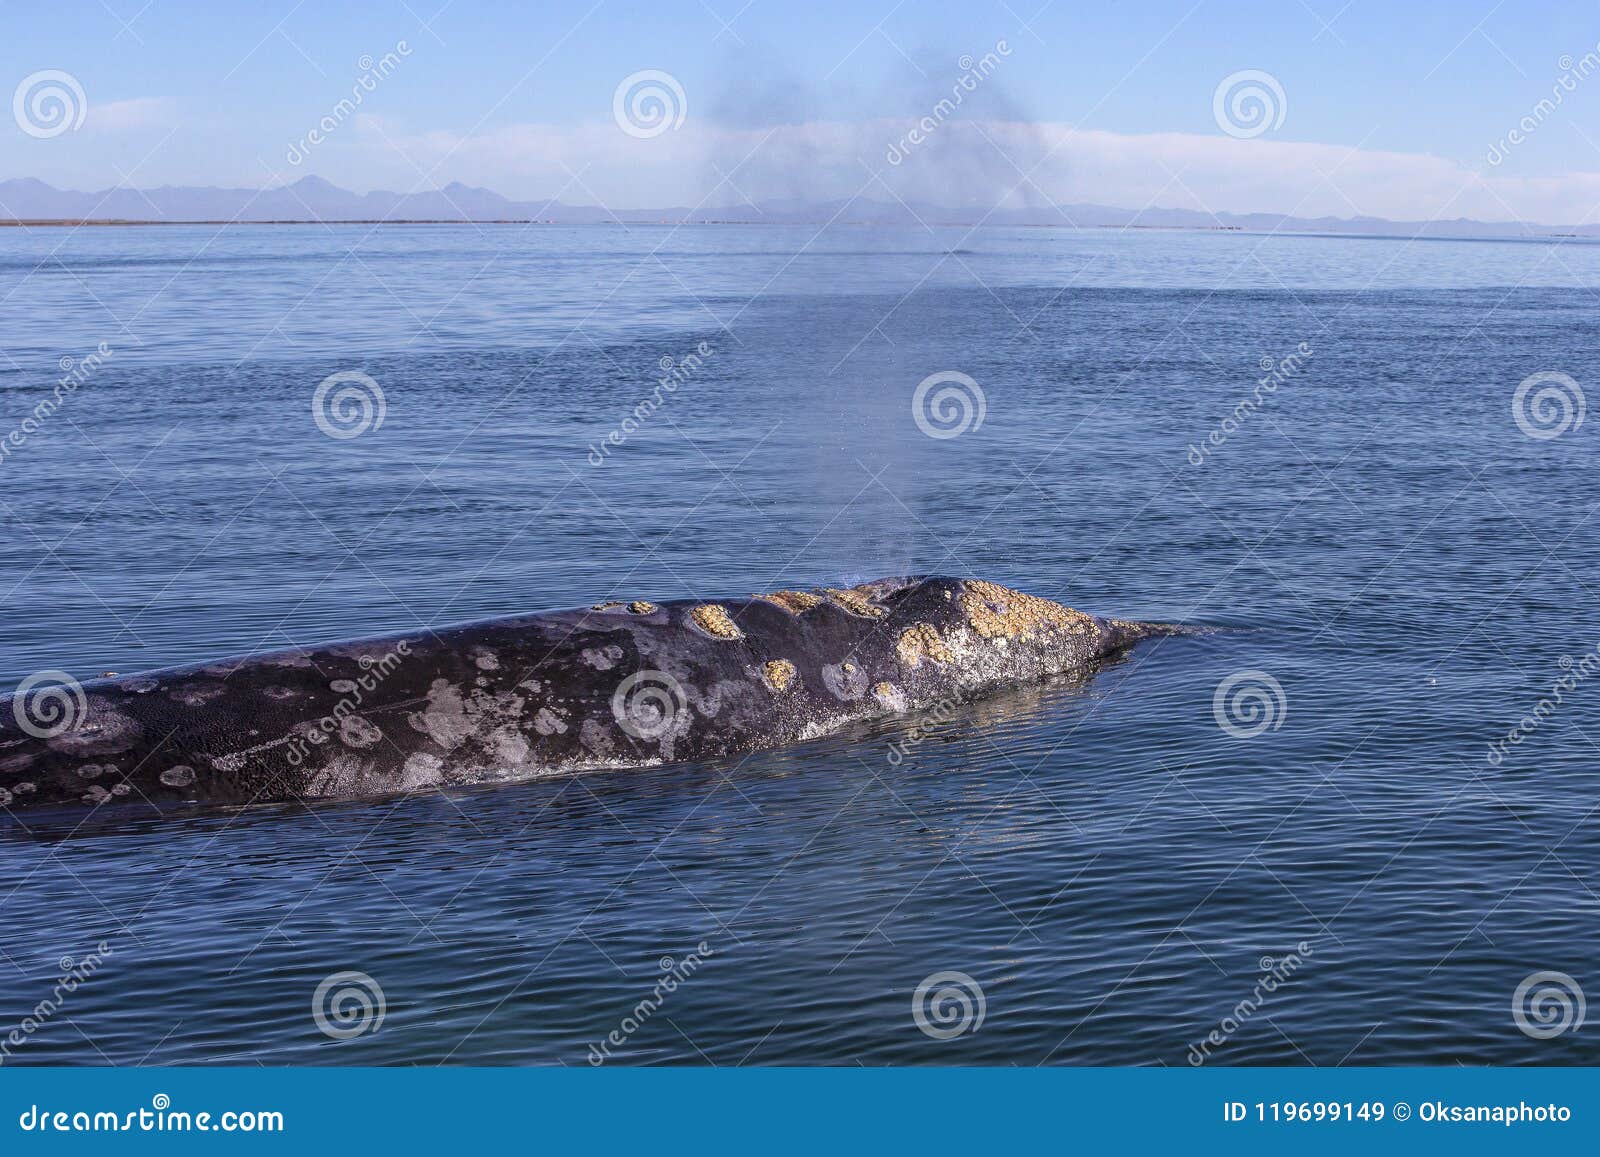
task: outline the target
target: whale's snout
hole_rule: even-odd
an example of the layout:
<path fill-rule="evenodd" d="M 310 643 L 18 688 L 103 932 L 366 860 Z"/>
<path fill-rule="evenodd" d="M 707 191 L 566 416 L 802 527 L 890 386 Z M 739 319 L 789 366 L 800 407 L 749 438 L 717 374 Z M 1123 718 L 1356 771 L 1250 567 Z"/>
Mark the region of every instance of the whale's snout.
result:
<path fill-rule="evenodd" d="M 1104 653 L 1114 653 L 1144 639 L 1173 636 L 1193 635 L 1203 633 L 1206 628 L 1174 623 L 1145 622 L 1117 619 L 1110 619 L 1105 621 L 1109 632 Z"/>

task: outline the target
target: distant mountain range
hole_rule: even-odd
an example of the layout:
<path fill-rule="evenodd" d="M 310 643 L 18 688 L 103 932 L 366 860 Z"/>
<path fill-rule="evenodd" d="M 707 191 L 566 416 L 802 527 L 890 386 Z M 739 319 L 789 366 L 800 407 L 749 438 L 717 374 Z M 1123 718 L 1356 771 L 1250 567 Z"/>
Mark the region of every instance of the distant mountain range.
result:
<path fill-rule="evenodd" d="M 1600 224 L 1566 227 L 1514 222 L 1486 222 L 1465 218 L 1431 221 L 1395 221 L 1372 217 L 1306 218 L 1267 213 L 1208 213 L 1183 209 L 1130 210 L 1091 204 L 1068 204 L 996 211 L 865 200 L 815 202 L 787 200 L 722 208 L 617 210 L 555 202 L 513 201 L 487 189 L 453 183 L 439 190 L 406 194 L 383 191 L 357 194 L 310 175 L 290 185 L 267 189 L 170 186 L 149 189 L 115 188 L 94 192 L 62 190 L 32 178 L 0 180 L 0 225 L 21 222 L 271 222 L 532 221 L 564 224 L 741 222 L 777 224 L 811 223 L 969 225 L 980 222 L 1012 226 L 1073 225 L 1085 227 L 1307 232 L 1402 237 L 1511 238 L 1600 238 Z"/>

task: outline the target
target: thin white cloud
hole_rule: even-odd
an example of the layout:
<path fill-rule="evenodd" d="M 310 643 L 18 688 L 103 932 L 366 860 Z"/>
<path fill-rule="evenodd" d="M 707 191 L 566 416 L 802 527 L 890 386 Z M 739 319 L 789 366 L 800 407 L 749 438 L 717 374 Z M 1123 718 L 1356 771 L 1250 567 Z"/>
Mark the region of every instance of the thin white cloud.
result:
<path fill-rule="evenodd" d="M 145 97 L 114 101 L 100 102 L 90 101 L 84 125 L 86 131 L 114 133 L 122 133 L 168 127 L 176 122 L 178 114 L 177 101 L 168 97 Z"/>
<path fill-rule="evenodd" d="M 1187 133 L 1124 134 L 1049 123 L 953 120 L 906 149 L 909 121 L 819 122 L 764 128 L 727 128 L 691 118 L 683 128 L 641 141 L 607 122 L 576 125 L 514 124 L 467 136 L 444 131 L 414 133 L 386 120 L 363 123 L 347 157 L 328 156 L 328 177 L 365 188 L 459 181 L 486 186 L 519 200 L 555 197 L 569 203 L 599 202 L 618 209 L 789 199 L 826 200 L 852 196 L 926 204 L 1034 206 L 1070 203 L 1339 217 L 1368 216 L 1410 220 L 1458 218 L 1572 224 L 1600 221 L 1600 172 L 1518 176 L 1514 163 L 1474 169 L 1438 156 L 1273 139 Z"/>

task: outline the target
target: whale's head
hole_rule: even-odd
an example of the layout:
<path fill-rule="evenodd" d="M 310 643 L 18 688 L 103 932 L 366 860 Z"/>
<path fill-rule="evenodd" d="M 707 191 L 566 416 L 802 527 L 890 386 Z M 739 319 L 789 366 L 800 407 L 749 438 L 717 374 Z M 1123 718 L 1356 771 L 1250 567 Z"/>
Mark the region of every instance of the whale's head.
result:
<path fill-rule="evenodd" d="M 1147 637 L 1181 633 L 1185 628 L 1099 616 L 1064 603 L 1020 591 L 990 580 L 939 576 L 907 576 L 880 579 L 851 588 L 851 594 L 888 613 L 885 625 L 892 629 L 902 667 L 929 674 L 925 663 L 937 669 L 943 677 L 971 687 L 1002 682 L 1013 682 L 1082 669 Z"/>

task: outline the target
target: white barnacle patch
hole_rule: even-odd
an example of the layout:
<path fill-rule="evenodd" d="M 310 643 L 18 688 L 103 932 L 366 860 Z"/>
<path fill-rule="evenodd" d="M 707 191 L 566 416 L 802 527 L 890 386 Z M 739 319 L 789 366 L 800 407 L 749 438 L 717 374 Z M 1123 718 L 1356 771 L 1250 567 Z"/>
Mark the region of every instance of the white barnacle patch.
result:
<path fill-rule="evenodd" d="M 534 719 L 534 728 L 541 735 L 549 735 L 567 732 L 568 727 L 566 723 L 557 712 L 548 707 L 541 707 Z"/>
<path fill-rule="evenodd" d="M 196 781 L 196 773 L 193 767 L 179 764 L 164 770 L 159 775 L 160 782 L 168 787 L 180 788 L 188 786 Z"/>
<path fill-rule="evenodd" d="M 614 668 L 622 657 L 624 653 L 621 647 L 613 644 L 600 648 L 590 648 L 582 650 L 581 655 L 584 662 L 597 670 L 604 671 Z"/>
<path fill-rule="evenodd" d="M 823 682 L 830 692 L 841 700 L 850 701 L 859 700 L 867 694 L 869 686 L 869 678 L 859 665 L 849 661 L 845 661 L 838 664 L 823 666 L 822 671 Z"/>
<path fill-rule="evenodd" d="M 443 779 L 443 761 L 437 756 L 425 753 L 416 753 L 407 758 L 402 768 L 399 786 L 403 791 L 440 784 Z"/>
<path fill-rule="evenodd" d="M 474 663 L 480 670 L 492 671 L 500 669 L 500 660 L 494 651 L 486 647 L 479 646 L 472 648 L 470 653 Z"/>
<path fill-rule="evenodd" d="M 115 774 L 116 770 L 115 765 L 94 763 L 79 766 L 77 770 L 78 777 L 87 780 L 92 780 L 108 774 Z"/>
<path fill-rule="evenodd" d="M 364 749 L 374 746 L 382 737 L 382 733 L 376 726 L 362 716 L 350 715 L 341 720 L 339 730 L 341 740 L 348 746 L 358 749 Z"/>
<path fill-rule="evenodd" d="M 527 764 L 529 760 L 530 748 L 526 739 L 514 725 L 507 724 L 497 729 L 491 736 L 491 748 L 494 758 L 501 764 L 517 767 Z"/>
<path fill-rule="evenodd" d="M 117 685 L 123 691 L 135 694 L 146 694 L 156 689 L 159 685 L 155 679 L 144 677 L 136 677 L 123 680 Z"/>
<path fill-rule="evenodd" d="M 215 769 L 228 773 L 236 773 L 245 767 L 249 757 L 293 741 L 293 733 L 220 756 L 205 756 Z M 318 730 L 314 722 L 306 727 L 305 734 L 308 738 Z"/>
<path fill-rule="evenodd" d="M 340 694 L 348 694 L 357 690 L 357 685 L 355 681 L 342 678 L 333 680 L 329 684 L 330 691 Z"/>
<path fill-rule="evenodd" d="M 708 719 L 716 719 L 720 714 L 724 705 L 724 694 L 730 690 L 737 692 L 743 688 L 729 681 L 720 680 L 703 691 L 690 684 L 685 687 L 686 696 L 697 714 Z"/>
<path fill-rule="evenodd" d="M 9 806 L 13 800 L 12 792 L 0 787 L 0 808 Z"/>
<path fill-rule="evenodd" d="M 88 788 L 86 793 L 81 797 L 83 802 L 96 806 L 111 798 L 111 793 L 105 788 L 96 785 Z"/>
<path fill-rule="evenodd" d="M 307 794 L 314 796 L 337 796 L 350 794 L 359 788 L 365 775 L 367 764 L 355 757 L 345 753 L 333 758 L 311 778 L 307 785 Z"/>
<path fill-rule="evenodd" d="M 125 783 L 120 783 L 113 785 L 110 789 L 111 796 L 125 796 L 131 793 L 131 789 L 129 785 Z"/>
<path fill-rule="evenodd" d="M 447 750 L 452 750 L 470 738 L 485 744 L 494 727 L 519 719 L 523 714 L 524 699 L 513 692 L 494 694 L 468 685 L 455 685 L 443 677 L 431 682 L 426 710 L 409 715 L 410 725 Z"/>
<path fill-rule="evenodd" d="M 199 707 L 224 695 L 228 689 L 221 683 L 213 684 L 186 684 L 173 688 L 167 696 L 174 701 L 189 707 Z"/>
<path fill-rule="evenodd" d="M 580 731 L 580 741 L 585 748 L 601 758 L 610 758 L 615 752 L 615 742 L 608 729 L 593 718 L 585 720 Z"/>
<path fill-rule="evenodd" d="M 91 697 L 82 721 L 74 728 L 47 740 L 47 745 L 53 750 L 70 755 L 103 755 L 124 751 L 133 746 L 144 731 L 135 720 L 113 709 L 104 698 Z"/>
<path fill-rule="evenodd" d="M 875 700 L 879 705 L 887 710 L 899 713 L 906 711 L 908 707 L 906 696 L 900 688 L 889 682 L 880 682 L 872 686 L 872 693 Z"/>
<path fill-rule="evenodd" d="M 31 794 L 36 791 L 36 785 L 31 782 L 20 782 L 13 785 L 14 794 L 21 795 Z"/>
<path fill-rule="evenodd" d="M 445 679 L 440 678 L 433 681 L 430 687 L 427 710 L 409 715 L 409 719 L 413 728 L 427 735 L 443 748 L 452 749 L 461 743 L 473 730 L 460 689 Z"/>
<path fill-rule="evenodd" d="M 280 701 L 291 699 L 297 697 L 297 692 L 287 687 L 279 685 L 272 685 L 263 689 L 262 694 L 267 698 Z"/>

